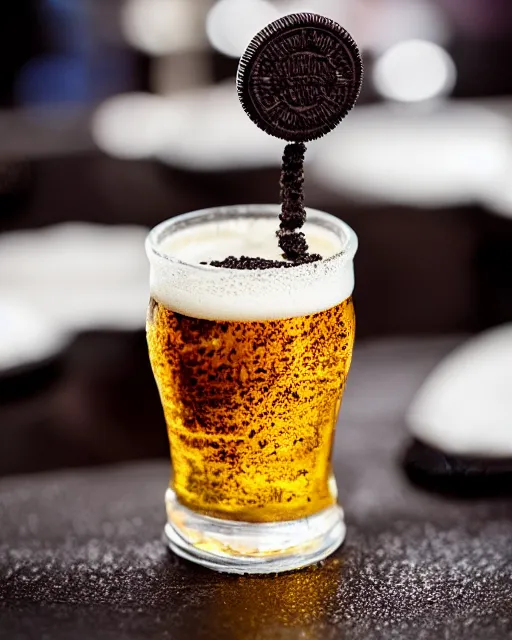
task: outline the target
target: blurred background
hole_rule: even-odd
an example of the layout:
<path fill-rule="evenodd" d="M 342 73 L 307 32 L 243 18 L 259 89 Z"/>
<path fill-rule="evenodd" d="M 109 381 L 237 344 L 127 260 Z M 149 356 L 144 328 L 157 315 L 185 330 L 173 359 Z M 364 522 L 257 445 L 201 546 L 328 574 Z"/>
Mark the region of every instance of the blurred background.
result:
<path fill-rule="evenodd" d="M 277 202 L 279 195 L 279 168 L 283 143 L 266 136 L 247 119 L 236 98 L 235 79 L 238 59 L 255 33 L 278 16 L 297 11 L 312 11 L 332 17 L 348 29 L 362 48 L 367 73 L 359 106 L 335 132 L 307 148 L 306 203 L 344 218 L 359 234 L 356 297 L 359 345 L 389 343 L 411 336 L 421 345 L 449 336 L 465 337 L 512 320 L 512 2 L 504 0 L 18 0 L 0 4 L 0 475 L 169 455 L 158 397 L 147 359 L 144 332 L 148 271 L 142 244 L 147 229 L 164 219 L 194 209 L 226 204 Z"/>

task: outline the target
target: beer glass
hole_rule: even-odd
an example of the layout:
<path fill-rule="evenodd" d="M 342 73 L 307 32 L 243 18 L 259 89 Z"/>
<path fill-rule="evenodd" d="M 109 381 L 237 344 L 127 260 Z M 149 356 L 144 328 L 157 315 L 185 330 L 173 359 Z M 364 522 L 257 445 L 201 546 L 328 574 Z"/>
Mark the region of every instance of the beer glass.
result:
<path fill-rule="evenodd" d="M 146 323 L 150 360 L 163 406 L 171 449 L 172 473 L 166 496 L 167 522 L 165 533 L 170 548 L 180 556 L 216 570 L 237 573 L 271 573 L 299 568 L 325 558 L 341 544 L 346 534 L 342 509 L 337 503 L 337 486 L 330 466 L 335 428 L 352 356 L 355 322 L 352 298 L 354 283 L 353 259 L 357 248 L 357 237 L 347 224 L 328 214 L 310 209 L 304 229 L 311 251 L 323 255 L 322 261 L 285 268 L 242 270 L 212 267 L 208 263 L 232 255 L 280 259 L 276 235 L 280 208 L 276 205 L 251 205 L 210 209 L 181 215 L 157 226 L 148 236 L 146 247 L 150 265 L 150 301 Z"/>

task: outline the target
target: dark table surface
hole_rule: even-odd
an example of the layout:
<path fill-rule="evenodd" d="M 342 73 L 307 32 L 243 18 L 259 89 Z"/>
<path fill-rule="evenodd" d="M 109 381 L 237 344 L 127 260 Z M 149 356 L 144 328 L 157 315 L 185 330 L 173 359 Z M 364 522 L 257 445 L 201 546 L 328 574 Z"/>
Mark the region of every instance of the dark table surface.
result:
<path fill-rule="evenodd" d="M 512 637 L 512 499 L 505 497 L 472 499 L 448 498 L 411 486 L 399 465 L 407 440 L 403 416 L 410 399 L 434 364 L 458 342 L 457 338 L 392 340 L 364 344 L 357 350 L 336 443 L 335 468 L 349 529 L 344 546 L 320 566 L 279 576 L 239 577 L 216 574 L 178 559 L 165 549 L 161 538 L 164 521 L 163 495 L 169 471 L 167 462 L 150 462 L 87 470 L 58 472 L 5 478 L 0 481 L 0 637 L 12 639 L 46 638 L 86 640 L 90 638 L 141 639 L 294 639 L 451 638 L 492 640 Z"/>

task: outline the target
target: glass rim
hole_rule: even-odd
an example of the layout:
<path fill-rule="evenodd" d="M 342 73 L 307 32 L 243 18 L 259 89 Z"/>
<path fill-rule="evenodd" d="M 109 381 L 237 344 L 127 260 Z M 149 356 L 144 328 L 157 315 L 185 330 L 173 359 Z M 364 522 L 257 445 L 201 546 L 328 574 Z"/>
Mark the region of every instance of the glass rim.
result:
<path fill-rule="evenodd" d="M 211 207 L 193 211 L 178 215 L 161 222 L 150 230 L 147 236 L 145 244 L 148 257 L 155 256 L 168 262 L 207 273 L 218 272 L 233 273 L 232 269 L 189 262 L 163 252 L 159 250 L 162 240 L 170 234 L 175 226 L 179 229 L 181 224 L 197 219 L 212 217 L 219 214 L 223 216 L 249 216 L 262 215 L 275 216 L 277 232 L 278 218 L 282 205 L 274 204 L 252 204 L 250 205 L 232 205 Z M 317 209 L 306 207 L 306 211 L 309 217 L 308 221 L 314 224 L 317 220 L 326 223 L 327 228 L 337 234 L 343 242 L 343 248 L 336 253 L 322 260 L 324 264 L 342 260 L 344 261 L 353 260 L 358 248 L 358 238 L 354 230 L 345 222 L 333 215 Z M 254 277 L 254 272 L 250 270 L 237 270 L 237 276 Z M 310 267 L 309 263 L 293 267 L 300 270 Z M 277 267 L 266 270 L 273 272 Z"/>

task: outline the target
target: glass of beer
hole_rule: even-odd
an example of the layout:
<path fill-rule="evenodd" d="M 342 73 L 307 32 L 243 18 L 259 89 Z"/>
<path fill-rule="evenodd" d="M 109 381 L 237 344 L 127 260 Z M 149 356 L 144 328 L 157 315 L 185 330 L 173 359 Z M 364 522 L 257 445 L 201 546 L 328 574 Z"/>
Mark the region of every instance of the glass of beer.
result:
<path fill-rule="evenodd" d="M 352 294 L 354 285 L 353 259 L 357 248 L 357 236 L 347 224 L 328 214 L 310 209 L 304 229 L 311 252 L 322 254 L 323 260 L 286 268 L 243 270 L 214 267 L 208 263 L 233 255 L 282 260 L 276 237 L 280 207 L 274 204 L 216 208 L 185 214 L 160 224 L 149 233 L 146 246 L 150 264 L 150 301 L 147 319 L 147 334 L 151 364 L 162 401 L 171 449 L 172 473 L 166 496 L 167 522 L 165 533 L 170 548 L 180 556 L 216 570 L 235 573 L 271 573 L 296 569 L 321 560 L 338 548 L 346 535 L 342 508 L 337 504 L 337 485 L 330 465 L 336 424 L 352 356 L 355 322 Z"/>

